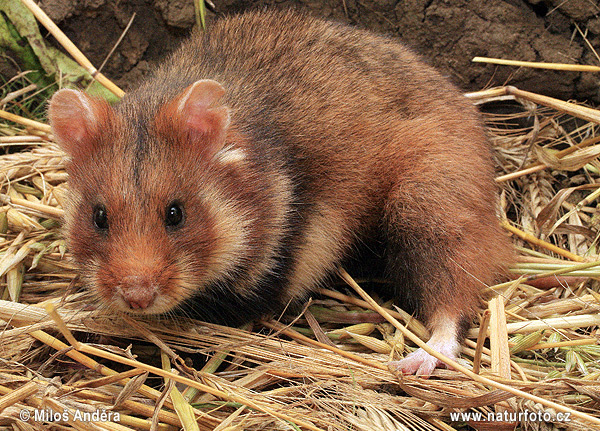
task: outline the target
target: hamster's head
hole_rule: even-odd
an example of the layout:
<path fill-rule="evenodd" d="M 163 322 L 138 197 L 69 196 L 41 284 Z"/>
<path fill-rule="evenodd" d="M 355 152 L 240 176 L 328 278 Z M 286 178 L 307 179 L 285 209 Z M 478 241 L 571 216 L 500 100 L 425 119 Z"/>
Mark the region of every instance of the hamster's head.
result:
<path fill-rule="evenodd" d="M 61 90 L 54 95 L 49 106 L 49 117 L 55 140 L 71 159 L 68 166 L 70 195 L 65 212 L 65 228 L 69 247 L 84 282 L 97 295 L 100 305 L 138 314 L 162 314 L 170 312 L 203 289 L 224 283 L 238 270 L 247 254 L 249 218 L 242 202 L 236 198 L 231 182 L 223 179 L 234 176 L 244 162 L 241 150 L 231 150 L 227 138 L 230 125 L 229 110 L 218 103 L 225 91 L 216 81 L 202 80 L 196 82 L 177 95 L 158 103 L 131 100 L 113 108 L 106 102 L 72 90 Z"/>

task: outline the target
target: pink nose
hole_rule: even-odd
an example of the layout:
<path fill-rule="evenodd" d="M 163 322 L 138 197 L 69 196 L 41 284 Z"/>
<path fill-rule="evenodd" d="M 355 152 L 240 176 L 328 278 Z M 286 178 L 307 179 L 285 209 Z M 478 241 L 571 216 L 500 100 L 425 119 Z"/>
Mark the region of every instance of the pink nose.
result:
<path fill-rule="evenodd" d="M 142 276 L 129 276 L 123 278 L 121 285 L 116 289 L 125 302 L 133 309 L 143 310 L 151 306 L 154 302 L 158 294 L 158 289 L 157 285 L 146 278 Z"/>

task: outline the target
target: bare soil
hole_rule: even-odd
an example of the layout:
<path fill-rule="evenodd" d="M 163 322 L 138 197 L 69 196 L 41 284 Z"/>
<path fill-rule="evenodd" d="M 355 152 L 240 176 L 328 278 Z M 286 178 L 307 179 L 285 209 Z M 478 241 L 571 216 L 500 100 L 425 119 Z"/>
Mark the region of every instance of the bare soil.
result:
<path fill-rule="evenodd" d="M 291 0 L 217 0 L 214 11 L 208 11 L 208 22 L 219 15 L 239 12 L 254 8 L 300 8 L 318 16 L 327 17 L 398 37 L 422 55 L 432 64 L 449 75 L 465 90 L 477 90 L 488 86 L 509 83 L 523 89 L 565 99 L 572 98 L 582 101 L 600 102 L 600 79 L 597 74 L 525 69 L 471 63 L 474 55 L 531 61 L 594 64 L 600 63 L 590 46 L 600 49 L 600 5 L 592 0 Z M 121 44 L 104 67 L 104 73 L 126 89 L 136 84 L 154 63 L 175 47 L 190 31 L 194 23 L 193 0 L 41 0 L 40 5 L 97 66 L 101 64 L 121 34 L 132 15 L 136 14 L 133 24 Z"/>

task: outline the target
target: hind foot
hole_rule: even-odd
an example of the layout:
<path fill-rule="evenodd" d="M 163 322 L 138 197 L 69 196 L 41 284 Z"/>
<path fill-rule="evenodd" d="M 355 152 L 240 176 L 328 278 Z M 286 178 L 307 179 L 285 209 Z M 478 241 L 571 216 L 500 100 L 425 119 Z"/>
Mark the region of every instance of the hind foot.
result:
<path fill-rule="evenodd" d="M 418 376 L 430 376 L 433 372 L 435 368 L 445 366 L 443 362 L 426 352 L 421 347 L 419 349 L 411 353 L 404 358 L 398 361 L 392 361 L 388 363 L 389 370 L 401 372 L 404 374 L 415 374 Z M 455 335 L 448 337 L 438 338 L 435 333 L 426 344 L 434 350 L 453 360 L 456 360 L 460 347 Z"/>

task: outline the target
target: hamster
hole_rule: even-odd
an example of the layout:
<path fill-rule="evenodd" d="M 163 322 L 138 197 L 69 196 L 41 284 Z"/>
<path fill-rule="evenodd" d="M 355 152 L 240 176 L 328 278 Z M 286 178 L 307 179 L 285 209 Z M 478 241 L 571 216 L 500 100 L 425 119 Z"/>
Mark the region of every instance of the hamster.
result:
<path fill-rule="evenodd" d="M 179 314 L 233 326 L 283 309 L 287 304 L 300 301 L 335 272 L 338 265 L 366 244 L 380 243 L 388 277 L 400 302 L 414 308 L 431 329 L 430 347 L 455 359 L 461 342 L 480 301 L 479 292 L 501 274 L 510 255 L 510 243 L 497 224 L 491 150 L 476 109 L 452 84 L 394 39 L 297 13 L 272 11 L 247 13 L 220 19 L 206 32 L 197 32 L 116 106 L 74 90 L 62 89 L 51 98 L 48 115 L 55 139 L 71 159 L 68 165 L 70 196 L 64 222 L 68 243 L 83 280 L 102 305 L 135 314 Z M 402 372 L 429 375 L 440 362 L 420 349 L 393 365 Z"/>

